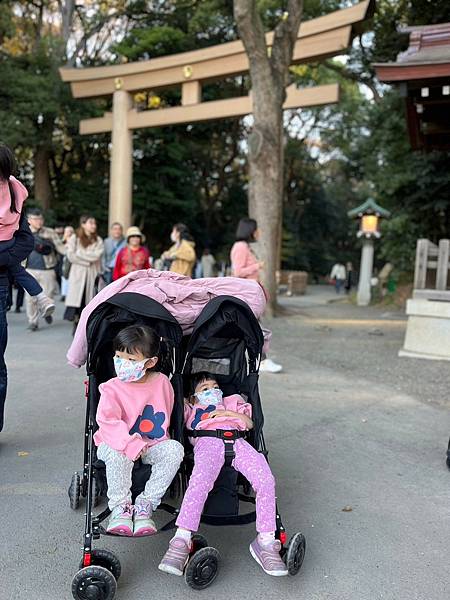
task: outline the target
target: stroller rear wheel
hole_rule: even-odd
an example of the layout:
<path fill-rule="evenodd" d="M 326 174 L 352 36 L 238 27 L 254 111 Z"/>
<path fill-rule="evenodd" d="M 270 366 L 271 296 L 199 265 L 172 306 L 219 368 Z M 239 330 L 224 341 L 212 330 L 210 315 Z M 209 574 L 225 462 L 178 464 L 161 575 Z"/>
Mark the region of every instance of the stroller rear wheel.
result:
<path fill-rule="evenodd" d="M 207 540 L 203 535 L 199 534 L 194 534 L 192 537 L 192 542 L 193 548 L 192 553 L 198 552 L 201 549 L 208 547 L 208 544 Z"/>
<path fill-rule="evenodd" d="M 80 475 L 76 471 L 72 477 L 68 492 L 69 497 L 70 501 L 70 505 L 71 509 L 75 510 L 79 507 L 81 488 Z"/>
<path fill-rule="evenodd" d="M 206 547 L 196 551 L 189 561 L 185 571 L 185 581 L 190 587 L 196 590 L 201 590 L 211 585 L 217 576 L 219 567 L 219 553 L 214 547 Z"/>
<path fill-rule="evenodd" d="M 118 580 L 121 574 L 121 564 L 119 560 L 115 554 L 109 550 L 100 548 L 96 548 L 91 550 L 91 565 L 95 566 L 99 566 L 104 568 L 111 572 L 116 580 Z M 83 560 L 80 564 L 80 569 L 84 568 L 83 567 Z"/>
<path fill-rule="evenodd" d="M 100 566 L 88 566 L 78 571 L 75 575 L 72 581 L 72 594 L 75 600 L 113 600 L 116 592 L 117 586 L 116 580 L 109 570 Z"/>
<path fill-rule="evenodd" d="M 296 575 L 299 571 L 302 565 L 304 559 L 306 547 L 306 541 L 304 535 L 299 532 L 292 537 L 290 541 L 284 558 L 290 575 Z"/>

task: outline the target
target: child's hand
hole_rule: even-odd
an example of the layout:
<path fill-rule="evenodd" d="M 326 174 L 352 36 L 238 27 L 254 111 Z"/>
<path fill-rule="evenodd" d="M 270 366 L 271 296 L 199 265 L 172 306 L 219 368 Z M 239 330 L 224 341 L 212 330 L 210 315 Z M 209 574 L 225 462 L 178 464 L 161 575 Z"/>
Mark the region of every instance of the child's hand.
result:
<path fill-rule="evenodd" d="M 208 418 L 214 418 L 217 416 L 228 416 L 227 413 L 227 411 L 221 410 L 214 410 L 208 414 Z"/>

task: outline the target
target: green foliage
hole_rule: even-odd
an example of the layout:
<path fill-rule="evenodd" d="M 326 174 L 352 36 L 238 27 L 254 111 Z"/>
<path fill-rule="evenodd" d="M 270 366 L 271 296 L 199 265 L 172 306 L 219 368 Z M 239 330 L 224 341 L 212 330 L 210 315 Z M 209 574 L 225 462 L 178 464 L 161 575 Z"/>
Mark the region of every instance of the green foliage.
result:
<path fill-rule="evenodd" d="M 356 224 L 348 219 L 347 211 L 372 195 L 393 214 L 383 225 L 383 234 L 375 252 L 379 261 L 390 260 L 398 273 L 412 271 L 416 239 L 423 236 L 434 241 L 450 235 L 449 152 L 417 153 L 411 151 L 407 134 L 403 101 L 394 88 L 380 87 L 374 76 L 373 62 L 392 61 L 407 45 L 408 37 L 398 33 L 398 27 L 450 21 L 449 0 L 379 0 L 370 32 L 356 39 L 346 61 L 336 60 L 291 68 L 291 78 L 300 88 L 339 81 L 341 88 L 340 104 L 292 113 L 287 133 L 282 266 L 325 275 L 336 260 L 358 262 L 360 248 L 356 239 Z M 49 219 L 76 224 L 81 213 L 94 213 L 106 234 L 109 178 L 109 135 L 79 136 L 79 119 L 101 115 L 110 108 L 110 100 L 81 101 L 72 99 L 69 87 L 60 80 L 58 67 L 65 62 L 65 50 L 58 31 L 38 19 L 40 5 L 54 15 L 59 3 L 43 0 L 18 2 L 3 0 L 0 15 L 0 116 L 2 140 L 15 147 L 20 163 L 21 176 L 31 189 L 34 181 L 34 157 L 37 149 L 43 146 L 51 151 L 48 172 L 54 196 Z M 167 247 L 172 222 L 184 221 L 191 227 L 199 247 L 210 246 L 216 256 L 227 259 L 237 221 L 247 213 L 246 122 L 235 118 L 222 121 L 138 131 L 134 133 L 134 221 L 145 230 L 153 255 Z M 93 56 L 81 44 L 77 62 L 82 65 L 141 60 L 191 50 L 237 39 L 230 0 L 155 0 L 113 0 L 107 3 L 94 0 L 89 6 L 79 2 L 74 30 L 86 36 L 117 18 L 115 31 L 129 32 L 118 42 L 107 36 L 104 48 Z M 202 88 L 205 101 L 246 94 L 250 86 L 248 77 L 237 77 L 209 83 Z M 266 29 L 276 26 L 287 7 L 284 0 L 259 0 L 259 7 Z M 304 20 L 337 10 L 348 3 L 340 0 L 304 0 Z M 179 102 L 179 90 L 169 91 L 162 98 L 168 105 Z"/>

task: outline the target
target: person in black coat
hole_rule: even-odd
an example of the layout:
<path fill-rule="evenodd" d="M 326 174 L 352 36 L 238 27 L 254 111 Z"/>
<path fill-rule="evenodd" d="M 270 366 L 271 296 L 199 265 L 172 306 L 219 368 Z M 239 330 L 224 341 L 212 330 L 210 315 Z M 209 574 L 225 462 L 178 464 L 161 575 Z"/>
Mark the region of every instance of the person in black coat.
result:
<path fill-rule="evenodd" d="M 9 283 L 8 268 L 19 264 L 28 257 L 30 253 L 34 248 L 34 238 L 30 230 L 27 220 L 22 216 L 20 220 L 19 227 L 14 236 L 15 243 L 11 248 L 0 253 L 0 432 L 3 428 L 4 420 L 4 406 L 6 397 L 7 385 L 7 370 L 4 358 L 7 344 L 7 321 L 6 316 L 9 294 Z"/>

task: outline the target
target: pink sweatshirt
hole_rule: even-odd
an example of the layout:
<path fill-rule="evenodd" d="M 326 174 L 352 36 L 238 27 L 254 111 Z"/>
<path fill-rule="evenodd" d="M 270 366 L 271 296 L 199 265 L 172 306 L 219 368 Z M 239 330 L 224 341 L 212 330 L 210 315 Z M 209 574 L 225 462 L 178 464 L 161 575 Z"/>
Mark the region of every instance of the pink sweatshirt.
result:
<path fill-rule="evenodd" d="M 245 402 L 243 398 L 238 394 L 234 394 L 223 398 L 222 402 L 216 406 L 212 405 L 206 406 L 197 403 L 193 405 L 186 403 L 184 410 L 184 418 L 187 429 L 204 430 L 233 429 L 243 431 L 248 429 L 242 419 L 225 416 L 223 417 L 217 416 L 213 418 L 208 418 L 210 413 L 215 410 L 229 410 L 243 414 L 251 418 L 252 411 L 249 403 Z M 197 438 L 193 438 L 190 442 L 194 444 Z"/>
<path fill-rule="evenodd" d="M 19 222 L 24 202 L 28 196 L 28 193 L 24 185 L 18 180 L 11 175 L 10 179 L 15 195 L 15 205 L 18 212 L 11 212 L 10 208 L 11 204 L 11 197 L 8 182 L 5 180 L 0 180 L 0 241 L 7 241 L 11 240 L 15 232 L 19 226 Z"/>
<path fill-rule="evenodd" d="M 249 244 L 244 241 L 238 241 L 232 247 L 230 256 L 232 267 L 232 276 L 259 281 L 259 262 L 251 250 Z"/>
<path fill-rule="evenodd" d="M 174 392 L 168 377 L 161 373 L 157 373 L 144 383 L 135 383 L 123 382 L 116 377 L 100 385 L 99 389 L 101 394 L 96 417 L 99 428 L 94 436 L 94 442 L 98 446 L 103 442 L 112 448 L 124 454 L 132 460 L 136 460 L 142 450 L 169 438 L 167 429 L 169 425 L 174 402 Z"/>

